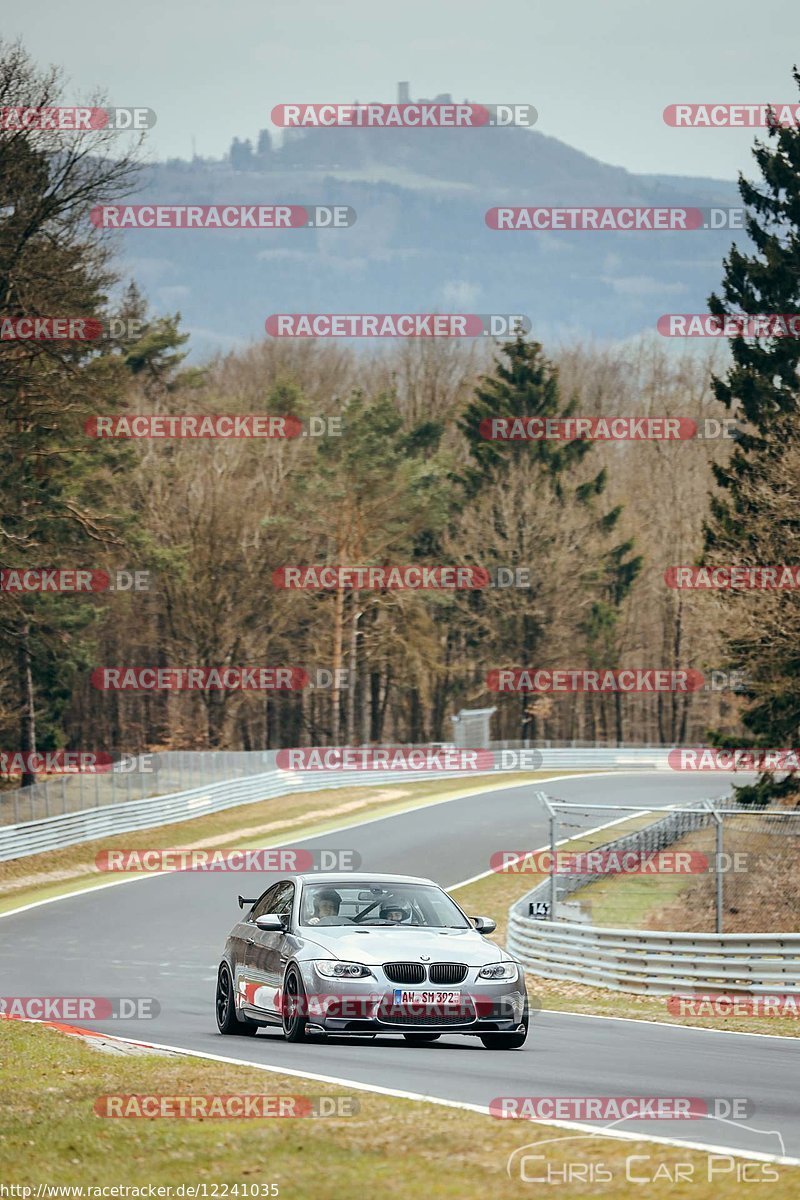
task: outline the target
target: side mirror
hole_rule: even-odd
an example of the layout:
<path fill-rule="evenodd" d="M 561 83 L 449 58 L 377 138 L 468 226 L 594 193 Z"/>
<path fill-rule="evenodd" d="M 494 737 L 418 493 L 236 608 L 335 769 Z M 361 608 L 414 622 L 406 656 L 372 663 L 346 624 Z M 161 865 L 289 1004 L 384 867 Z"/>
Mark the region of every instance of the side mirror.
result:
<path fill-rule="evenodd" d="M 495 931 L 497 927 L 495 921 L 489 917 L 475 916 L 472 920 L 477 931 L 484 935 L 489 934 Z"/>
<path fill-rule="evenodd" d="M 271 913 L 261 915 L 255 919 L 256 926 L 263 931 L 283 931 L 286 926 L 285 918 L 277 914 Z"/>

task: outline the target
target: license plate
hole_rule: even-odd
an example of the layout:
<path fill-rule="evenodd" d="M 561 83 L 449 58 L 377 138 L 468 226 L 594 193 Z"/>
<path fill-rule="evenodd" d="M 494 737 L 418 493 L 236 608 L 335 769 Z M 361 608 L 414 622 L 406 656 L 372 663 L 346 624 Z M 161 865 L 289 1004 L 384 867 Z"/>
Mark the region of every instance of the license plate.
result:
<path fill-rule="evenodd" d="M 410 990 L 394 989 L 394 1004 L 405 1005 L 409 1004 L 439 1006 L 454 1005 L 460 1004 L 461 998 L 461 990 L 426 990 L 416 989 Z"/>

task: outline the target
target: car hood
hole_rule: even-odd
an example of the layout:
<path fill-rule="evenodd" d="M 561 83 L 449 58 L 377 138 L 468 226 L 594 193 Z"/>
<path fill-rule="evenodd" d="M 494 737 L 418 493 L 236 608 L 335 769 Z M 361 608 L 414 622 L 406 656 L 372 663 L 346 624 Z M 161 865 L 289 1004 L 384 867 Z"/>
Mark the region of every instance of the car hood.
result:
<path fill-rule="evenodd" d="M 430 961 L 443 962 L 461 962 L 473 967 L 506 959 L 509 955 L 498 946 L 488 941 L 474 929 L 388 929 L 384 927 L 356 930 L 349 926 L 327 926 L 313 928 L 313 943 L 334 958 L 370 964 L 401 961 L 419 961 L 422 955 L 429 956 Z M 314 953 L 311 957 L 322 957 Z"/>

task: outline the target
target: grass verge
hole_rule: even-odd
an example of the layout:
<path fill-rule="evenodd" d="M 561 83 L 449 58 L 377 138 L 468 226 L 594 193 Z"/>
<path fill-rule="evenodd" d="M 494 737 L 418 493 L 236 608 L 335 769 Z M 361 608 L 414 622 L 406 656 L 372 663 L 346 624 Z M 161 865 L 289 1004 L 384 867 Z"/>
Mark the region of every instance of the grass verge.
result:
<path fill-rule="evenodd" d="M 0 1176 L 7 1185 L 41 1185 L 94 1187 L 207 1185 L 207 1196 L 224 1196 L 224 1186 L 276 1184 L 280 1200 L 341 1200 L 365 1193 L 400 1200 L 423 1193 L 430 1200 L 461 1200 L 491 1196 L 496 1200 L 531 1194 L 531 1185 L 505 1173 L 509 1154 L 524 1147 L 545 1160 L 526 1163 L 527 1175 L 578 1171 L 587 1178 L 602 1169 L 601 1183 L 569 1184 L 569 1196 L 603 1193 L 619 1197 L 642 1197 L 641 1183 L 626 1180 L 626 1162 L 635 1155 L 630 1174 L 651 1179 L 648 1195 L 703 1200 L 730 1200 L 741 1194 L 734 1159 L 645 1141 L 627 1142 L 519 1121 L 503 1121 L 478 1113 L 372 1094 L 238 1066 L 182 1057 L 106 1055 L 76 1039 L 42 1027 L 11 1020 L 0 1021 L 0 1107 Z M 98 1096 L 120 1094 L 173 1096 L 225 1094 L 348 1097 L 359 1104 L 355 1115 L 295 1119 L 103 1118 L 94 1114 Z M 749 1166 L 750 1177 L 768 1179 L 770 1200 L 789 1200 L 800 1189 L 799 1167 L 753 1162 Z M 702 1127 L 682 1121 L 674 1136 L 702 1142 Z M 437 1052 L 408 1047 L 407 1054 Z M 237 1052 L 225 1042 L 221 1049 L 232 1055 Z M 684 1182 L 673 1182 L 680 1167 Z M 487 1054 L 480 1048 L 463 1053 Z"/>

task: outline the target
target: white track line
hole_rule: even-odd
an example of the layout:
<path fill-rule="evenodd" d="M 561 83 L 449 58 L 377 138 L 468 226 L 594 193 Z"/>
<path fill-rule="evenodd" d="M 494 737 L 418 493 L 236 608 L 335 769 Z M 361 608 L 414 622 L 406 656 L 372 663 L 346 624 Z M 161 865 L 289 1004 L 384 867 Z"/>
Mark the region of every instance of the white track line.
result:
<path fill-rule="evenodd" d="M 785 1040 L 792 1043 L 797 1047 L 800 1039 L 791 1035 L 773 1034 L 740 1030 L 727 1030 L 714 1027 L 709 1027 L 689 1025 L 680 1025 L 651 1018 L 637 1018 L 612 1015 L 579 1013 L 569 1010 L 548 1009 L 538 1010 L 541 1015 L 554 1014 L 590 1019 L 614 1021 L 624 1021 L 662 1026 L 666 1028 L 691 1030 L 706 1033 L 725 1034 L 729 1036 L 738 1036 L 768 1038 L 775 1040 Z M 654 995 L 650 998 L 659 998 Z M 620 993 L 629 995 L 632 993 Z"/>
<path fill-rule="evenodd" d="M 313 1072 L 269 1064 L 255 1063 L 246 1060 L 157 1043 L 152 1043 L 121 1037 L 114 1037 L 118 1041 L 158 1050 L 173 1051 L 184 1055 L 216 1062 L 253 1068 L 274 1074 L 279 1074 L 322 1082 L 391 1097 L 469 1111 L 488 1116 L 492 1115 L 489 1107 L 462 1101 L 454 1101 L 430 1095 Z M 533 1121 L 526 1118 L 523 1123 L 574 1130 L 596 1136 L 636 1142 L 652 1142 L 664 1145 L 728 1155 L 732 1157 L 790 1165 L 800 1165 L 800 1159 L 737 1149 L 719 1145 L 641 1133 L 607 1129 L 598 1129 L 589 1124 L 559 1120 Z M 756 1130 L 765 1133 L 777 1132 Z"/>

